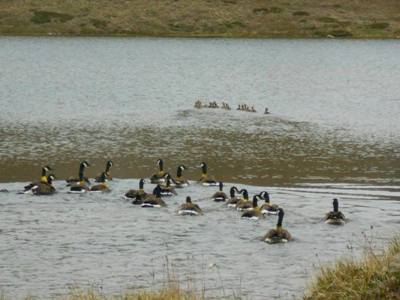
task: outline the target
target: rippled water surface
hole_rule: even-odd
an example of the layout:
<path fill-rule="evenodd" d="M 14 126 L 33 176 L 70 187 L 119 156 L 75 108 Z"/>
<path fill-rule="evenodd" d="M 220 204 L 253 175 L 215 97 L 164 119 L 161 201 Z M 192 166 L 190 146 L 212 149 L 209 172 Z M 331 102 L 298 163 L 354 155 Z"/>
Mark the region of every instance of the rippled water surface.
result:
<path fill-rule="evenodd" d="M 329 184 L 300 185 L 291 187 L 267 187 L 273 202 L 285 208 L 284 225 L 296 239 L 288 244 L 269 245 L 259 240 L 269 229 L 275 227 L 276 217 L 270 216 L 263 220 L 253 221 L 241 219 L 238 212 L 209 199 L 216 189 L 195 184 L 178 191 L 179 195 L 167 199 L 168 208 L 147 209 L 132 205 L 121 197 L 129 188 L 137 186 L 138 180 L 122 179 L 111 182 L 112 193 L 75 195 L 68 194 L 63 182 L 56 182 L 59 194 L 49 197 L 39 197 L 28 195 L 15 195 L 24 183 L 1 184 L 0 188 L 8 188 L 10 193 L 0 193 L 0 287 L 7 294 L 15 296 L 30 294 L 46 297 L 66 293 L 69 287 L 77 285 L 81 287 L 93 286 L 109 294 L 131 288 L 147 288 L 161 285 L 165 281 L 167 272 L 166 264 L 168 259 L 172 272 L 184 283 L 189 279 L 200 291 L 205 285 L 207 297 L 238 294 L 254 299 L 278 298 L 289 299 L 300 296 L 316 267 L 345 255 L 358 257 L 371 240 L 373 249 L 381 249 L 400 228 L 400 188 L 396 186 L 373 186 L 369 185 Z M 341 209 L 349 220 L 345 226 L 333 227 L 322 223 L 323 214 L 331 209 L 331 198 L 337 195 L 341 201 Z M 186 195 L 190 195 L 204 209 L 204 215 L 197 217 L 176 216 L 177 207 L 184 201 Z M 239 188 L 247 188 L 251 194 L 263 191 L 262 187 L 240 185 Z M 153 185 L 145 187 L 150 191 Z"/>
<path fill-rule="evenodd" d="M 359 256 L 370 241 L 380 250 L 399 229 L 400 87 L 400 41 L 166 39 L 130 38 L 2 38 L 0 42 L 0 166 L 0 189 L 8 189 L 10 193 L 0 193 L 0 290 L 13 298 L 31 294 L 46 297 L 62 294 L 71 286 L 94 286 L 108 293 L 139 287 L 160 286 L 165 279 L 167 260 L 182 281 L 192 279 L 200 289 L 205 284 L 207 296 L 241 294 L 257 299 L 280 297 L 286 299 L 301 295 L 314 268 L 344 255 Z M 296 239 L 292 244 L 268 246 L 258 239 L 277 222 L 274 216 L 253 223 L 239 218 L 238 213 L 207 199 L 216 189 L 192 185 L 169 200 L 166 209 L 148 210 L 135 207 L 121 198 L 125 190 L 137 186 L 137 178 L 150 176 L 156 169 L 155 160 L 164 158 L 166 169 L 174 173 L 179 163 L 188 166 L 185 176 L 194 181 L 200 177 L 199 163 L 207 160 L 210 172 L 218 179 L 248 188 L 251 194 L 267 189 L 275 202 L 283 206 L 286 212 L 284 223 Z M 114 160 L 111 194 L 68 195 L 62 179 L 77 174 L 78 164 L 84 158 L 92 164 L 87 173 L 91 178 L 103 169 L 107 159 Z M 37 197 L 17 194 L 26 181 L 36 180 L 44 163 L 52 166 L 58 179 L 56 186 L 59 192 L 53 197 Z M 332 228 L 320 221 L 324 213 L 330 210 L 332 197 L 339 197 L 342 208 L 349 221 L 344 227 Z M 205 210 L 204 216 L 193 218 L 175 216 L 175 209 L 190 194 Z M 197 99 L 229 103 L 234 110 L 196 109 L 192 106 Z M 257 113 L 240 112 L 234 108 L 243 103 L 256 107 Z M 268 115 L 261 114 L 266 106 L 272 112 Z"/>

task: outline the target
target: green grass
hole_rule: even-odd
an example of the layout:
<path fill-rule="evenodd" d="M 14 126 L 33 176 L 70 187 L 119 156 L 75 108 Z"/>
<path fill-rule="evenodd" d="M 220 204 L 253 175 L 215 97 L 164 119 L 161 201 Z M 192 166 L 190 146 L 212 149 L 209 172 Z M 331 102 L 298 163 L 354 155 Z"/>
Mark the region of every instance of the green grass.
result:
<path fill-rule="evenodd" d="M 120 35 L 144 36 L 221 37 L 276 37 L 305 38 L 333 36 L 337 37 L 370 38 L 400 38 L 400 6 L 397 0 L 372 0 L 356 1 L 334 0 L 323 1 L 317 0 L 271 0 L 266 2 L 261 0 L 248 1 L 242 0 L 194 0 L 190 1 L 174 0 L 128 0 L 124 1 L 104 0 L 91 1 L 85 0 L 64 1 L 60 0 L 0 0 L 0 35 Z M 304 18 L 310 23 L 310 27 L 315 26 L 315 30 L 303 29 Z M 334 31 L 343 32 L 335 35 Z"/>
<path fill-rule="evenodd" d="M 361 261 L 348 260 L 341 260 L 331 267 L 323 267 L 320 271 L 315 281 L 303 299 L 306 300 L 317 300 L 356 299 L 371 300 L 380 299 L 391 300 L 400 299 L 400 236 L 393 239 L 386 251 L 379 255 L 370 250 Z"/>

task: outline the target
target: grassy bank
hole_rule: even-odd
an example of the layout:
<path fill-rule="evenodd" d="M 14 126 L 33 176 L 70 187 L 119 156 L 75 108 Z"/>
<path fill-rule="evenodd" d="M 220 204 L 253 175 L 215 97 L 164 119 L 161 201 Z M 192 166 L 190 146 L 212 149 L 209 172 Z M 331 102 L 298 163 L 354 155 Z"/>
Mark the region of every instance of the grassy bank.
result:
<path fill-rule="evenodd" d="M 268 1 L 254 0 L 195 0 L 191 1 L 175 0 L 124 0 L 99 0 L 95 1 L 85 0 L 2 0 L 0 4 L 0 34 L 5 35 L 109 35 L 154 36 L 207 37 L 278 37 L 301 38 L 328 37 L 379 38 L 400 38 L 400 0 L 331 0 L 327 1 L 313 0 L 272 0 Z"/>
<path fill-rule="evenodd" d="M 343 260 L 338 262 L 332 267 L 326 267 L 321 269 L 320 273 L 311 287 L 304 300 L 324 299 L 324 300 L 349 299 L 400 299 L 400 237 L 396 237 L 390 244 L 387 250 L 378 255 L 370 251 L 366 254 L 363 260 L 358 262 L 351 260 Z"/>

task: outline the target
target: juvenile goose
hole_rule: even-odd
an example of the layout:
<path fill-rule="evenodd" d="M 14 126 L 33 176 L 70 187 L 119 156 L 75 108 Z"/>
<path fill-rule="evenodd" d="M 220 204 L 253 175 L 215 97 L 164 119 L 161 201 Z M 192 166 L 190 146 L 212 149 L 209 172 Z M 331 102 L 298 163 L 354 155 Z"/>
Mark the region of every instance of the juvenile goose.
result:
<path fill-rule="evenodd" d="M 263 214 L 271 214 L 276 215 L 278 212 L 279 206 L 275 204 L 270 204 L 270 198 L 268 192 L 264 191 L 259 194 L 259 195 L 261 198 L 265 200 L 265 202 L 261 207 L 260 209 Z"/>
<path fill-rule="evenodd" d="M 202 174 L 200 179 L 199 180 L 200 183 L 205 186 L 217 186 L 218 184 L 213 177 L 208 175 L 207 170 L 207 164 L 204 162 L 202 162 L 200 166 L 198 166 L 202 168 Z"/>
<path fill-rule="evenodd" d="M 54 174 L 51 174 L 47 176 L 46 183 L 41 182 L 36 185 L 33 187 L 32 188 L 32 193 L 35 195 L 50 195 L 54 194 L 56 190 L 52 184 L 52 182 L 55 178 Z"/>
<path fill-rule="evenodd" d="M 325 217 L 325 223 L 333 225 L 344 225 L 345 223 L 345 217 L 343 213 L 339 211 L 339 204 L 337 198 L 333 199 L 333 211 L 327 213 Z"/>
<path fill-rule="evenodd" d="M 144 190 L 144 185 L 145 181 L 142 177 L 139 182 L 139 189 L 131 189 L 126 192 L 124 196 L 126 200 L 127 199 L 135 199 L 133 204 L 141 204 L 143 203 L 143 199 L 148 195 Z"/>
<path fill-rule="evenodd" d="M 264 217 L 264 216 L 261 211 L 260 207 L 258 207 L 258 199 L 259 195 L 254 195 L 256 196 L 253 196 L 252 208 L 244 212 L 241 217 L 250 219 L 257 220 L 260 218 Z"/>
<path fill-rule="evenodd" d="M 282 224 L 284 213 L 283 209 L 279 207 L 278 214 L 278 220 L 277 224 L 276 229 L 272 229 L 268 231 L 266 235 L 263 237 L 263 241 L 264 241 L 270 244 L 279 243 L 285 243 L 291 240 L 292 238 L 289 232 L 286 230 L 282 228 Z"/>
<path fill-rule="evenodd" d="M 166 181 L 165 185 L 160 185 L 161 189 L 161 195 L 164 196 L 170 196 L 177 195 L 177 194 L 174 187 L 172 186 L 171 185 L 171 177 L 169 173 L 167 173 L 166 180 Z"/>
<path fill-rule="evenodd" d="M 165 202 L 161 199 L 161 189 L 160 185 L 157 185 L 154 189 L 152 194 L 147 195 L 144 200 L 142 205 L 140 206 L 145 207 L 155 207 L 160 208 L 158 207 L 163 207 L 167 206 Z"/>
<path fill-rule="evenodd" d="M 239 193 L 240 191 L 236 188 L 238 187 L 233 186 L 230 190 L 230 198 L 227 203 L 227 206 L 230 207 L 236 208 L 236 206 L 238 202 L 241 198 L 241 197 L 235 195 L 235 192 Z"/>
<path fill-rule="evenodd" d="M 192 203 L 191 199 L 192 198 L 188 196 L 186 199 L 186 203 L 183 203 L 180 207 L 178 211 L 178 214 L 181 215 L 197 215 L 202 214 L 202 211 L 200 207 L 196 204 Z"/>
<path fill-rule="evenodd" d="M 177 169 L 177 174 L 176 179 L 172 179 L 173 183 L 174 183 L 176 188 L 181 188 L 186 187 L 190 184 L 189 183 L 183 176 L 183 171 L 187 169 L 184 165 L 179 165 Z"/>
<path fill-rule="evenodd" d="M 157 184 L 165 181 L 164 176 L 167 174 L 164 172 L 163 165 L 163 161 L 162 159 L 158 159 L 156 163 L 159 169 L 160 170 L 156 173 L 152 175 L 150 179 L 151 183 Z"/>
<path fill-rule="evenodd" d="M 81 162 L 79 167 L 78 178 L 71 177 L 67 179 L 66 178 L 67 186 L 70 186 L 78 183 L 82 180 L 79 178 L 83 178 L 82 181 L 84 181 L 88 184 L 90 184 L 90 182 L 88 178 L 84 176 L 84 172 L 86 168 L 90 166 L 90 165 L 86 160 Z"/>
<path fill-rule="evenodd" d="M 108 180 L 112 180 L 112 176 L 111 175 L 110 170 L 113 165 L 113 164 L 112 160 L 108 160 L 106 164 L 106 166 L 105 171 L 104 171 L 106 175 L 106 179 Z M 95 177 L 95 182 L 101 182 L 103 173 L 99 174 Z"/>
<path fill-rule="evenodd" d="M 36 186 L 41 183 L 47 183 L 48 178 L 47 176 L 47 172 L 52 171 L 51 167 L 47 166 L 43 166 L 42 168 L 40 180 L 39 182 L 33 182 L 25 186 L 24 187 L 24 192 L 28 192 L 29 191 L 35 186 Z"/>
<path fill-rule="evenodd" d="M 227 200 L 227 196 L 223 190 L 223 183 L 221 182 L 219 182 L 219 191 L 215 192 L 212 197 L 215 202 L 225 202 Z"/>
<path fill-rule="evenodd" d="M 246 189 L 243 189 L 239 192 L 242 194 L 242 198 L 238 201 L 236 205 L 236 209 L 239 211 L 244 211 L 249 209 L 252 207 L 252 203 L 249 199 L 248 193 Z"/>
<path fill-rule="evenodd" d="M 107 176 L 106 172 L 103 172 L 101 175 L 100 179 L 100 183 L 91 187 L 90 190 L 92 192 L 109 192 L 111 191 L 106 182 L 107 180 Z"/>

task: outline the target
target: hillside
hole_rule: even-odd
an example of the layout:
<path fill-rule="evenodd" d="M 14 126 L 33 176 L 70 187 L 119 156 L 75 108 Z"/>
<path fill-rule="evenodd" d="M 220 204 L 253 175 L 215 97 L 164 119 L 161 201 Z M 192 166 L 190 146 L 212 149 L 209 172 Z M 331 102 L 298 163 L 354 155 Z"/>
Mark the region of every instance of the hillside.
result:
<path fill-rule="evenodd" d="M 400 38 L 400 0 L 332 0 L 328 1 L 314 0 L 273 0 L 269 1 L 253 0 L 167 0 L 163 1 L 149 0 L 99 0 L 95 1 L 83 0 L 1 0 L 0 5 L 0 35 L 117 35 L 140 36 L 225 37 L 273 37 L 306 38 L 332 37 L 375 38 Z"/>

